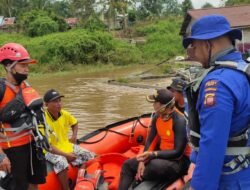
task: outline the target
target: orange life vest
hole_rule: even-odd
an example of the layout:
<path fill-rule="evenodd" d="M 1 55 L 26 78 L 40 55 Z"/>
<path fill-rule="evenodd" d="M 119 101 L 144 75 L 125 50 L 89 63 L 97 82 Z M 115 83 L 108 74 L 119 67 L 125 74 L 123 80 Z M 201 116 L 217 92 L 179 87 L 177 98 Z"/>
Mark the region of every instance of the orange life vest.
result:
<path fill-rule="evenodd" d="M 31 129 L 26 129 L 19 131 L 21 132 L 15 133 L 9 129 L 13 127 L 11 127 L 11 124 L 7 122 L 2 122 L 4 123 L 0 123 L 1 132 L 2 132 L 0 136 L 0 146 L 4 149 L 23 145 L 28 143 L 32 141 L 33 137 L 31 131 Z M 3 97 L 1 102 L 0 103 L 0 110 L 1 110 L 10 102 L 15 98 L 21 87 L 22 91 L 22 95 L 24 103 L 27 107 L 31 105 L 34 101 L 35 100 L 39 98 L 39 94 L 31 87 L 26 83 L 22 82 L 20 86 L 11 86 L 11 84 L 5 83 L 5 89 Z"/>
<path fill-rule="evenodd" d="M 160 150 L 173 150 L 174 148 L 174 138 L 173 123 L 173 119 L 170 119 L 166 121 L 163 121 L 161 117 L 158 117 L 156 122 L 156 126 L 159 138 L 161 139 L 160 148 Z M 184 155 L 189 156 L 191 152 L 191 147 L 188 145 L 187 145 L 184 152 Z"/>

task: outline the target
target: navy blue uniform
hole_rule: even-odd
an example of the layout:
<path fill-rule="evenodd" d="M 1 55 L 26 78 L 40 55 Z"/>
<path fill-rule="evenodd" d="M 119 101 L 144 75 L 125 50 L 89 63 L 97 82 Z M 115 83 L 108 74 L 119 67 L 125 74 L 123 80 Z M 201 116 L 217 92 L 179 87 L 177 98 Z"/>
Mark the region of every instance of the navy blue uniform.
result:
<path fill-rule="evenodd" d="M 227 68 L 220 68 L 209 73 L 203 80 L 201 84 L 196 108 L 199 114 L 200 128 L 200 132 L 201 136 L 199 146 L 199 152 L 194 152 L 191 157 L 192 161 L 196 163 L 196 167 L 192 179 L 191 186 L 196 190 L 227 190 L 235 190 L 239 189 L 244 190 L 250 189 L 250 167 L 242 170 L 234 174 L 228 175 L 223 175 L 222 172 L 227 170 L 223 165 L 233 158 L 225 155 L 229 138 L 229 137 L 240 133 L 250 122 L 250 86 L 246 76 L 242 72 Z M 242 59 L 241 54 L 237 52 L 234 52 L 217 59 L 217 61 L 233 61 L 245 66 L 246 64 Z"/>

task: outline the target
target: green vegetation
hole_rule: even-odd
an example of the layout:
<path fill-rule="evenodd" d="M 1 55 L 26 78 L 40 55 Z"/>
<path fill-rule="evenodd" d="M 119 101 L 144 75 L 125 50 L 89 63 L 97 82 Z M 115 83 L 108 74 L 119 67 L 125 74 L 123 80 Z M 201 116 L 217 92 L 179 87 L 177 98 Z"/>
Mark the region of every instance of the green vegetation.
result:
<path fill-rule="evenodd" d="M 37 59 L 40 63 L 31 68 L 33 71 L 43 73 L 59 71 L 66 71 L 79 66 L 94 65 L 99 68 L 102 65 L 117 65 L 121 66 L 133 64 L 148 64 L 157 63 L 162 61 L 184 53 L 181 43 L 181 38 L 179 32 L 182 20 L 179 16 L 183 15 L 182 8 L 187 5 L 179 3 L 177 0 L 132 0 L 128 1 L 120 0 L 101 1 L 89 0 L 63 0 L 59 1 L 47 0 L 22 0 L 18 1 L 10 0 L 0 0 L 0 15 L 7 17 L 16 17 L 16 23 L 12 26 L 6 26 L 9 33 L 0 33 L 0 45 L 10 42 L 20 43 L 27 48 L 33 58 Z M 64 18 L 77 18 L 77 22 L 74 22 L 70 25 L 66 24 Z M 120 29 L 118 39 L 109 32 L 116 29 Z M 136 39 L 142 39 L 143 43 L 139 43 Z"/>
<path fill-rule="evenodd" d="M 27 48 L 31 55 L 33 57 L 38 60 L 40 64 L 34 67 L 38 71 L 45 70 L 44 72 L 51 71 L 58 71 L 67 69 L 67 64 L 95 64 L 99 63 L 106 64 L 111 63 L 115 65 L 123 65 L 137 63 L 141 63 L 142 55 L 139 49 L 130 45 L 125 42 L 118 40 L 116 40 L 108 33 L 98 31 L 92 32 L 81 29 L 61 33 L 56 33 L 40 37 L 30 38 L 23 36 L 19 34 L 1 34 L 0 39 L 0 45 L 9 42 L 16 42 L 22 44 Z M 44 70 L 43 68 L 47 68 Z"/>
<path fill-rule="evenodd" d="M 171 17 L 165 20 L 155 21 L 152 23 L 136 27 L 136 31 L 137 35 L 145 37 L 147 41 L 145 45 L 141 46 L 140 48 L 143 53 L 143 58 L 148 61 L 146 62 L 153 63 L 158 62 L 165 59 L 169 59 L 177 55 L 184 54 L 184 50 L 182 47 L 181 43 L 182 39 L 180 35 L 179 36 L 180 25 L 181 27 L 182 18 L 178 17 Z"/>
<path fill-rule="evenodd" d="M 101 64 L 123 65 L 147 63 L 155 63 L 184 53 L 181 44 L 181 38 L 178 34 L 180 26 L 181 19 L 173 18 L 163 20 L 150 22 L 139 25 L 135 27 L 135 37 L 143 37 L 147 40 L 145 44 L 137 46 L 121 40 L 113 38 L 113 37 L 110 33 L 99 30 L 94 27 L 90 30 L 80 29 L 70 30 L 66 32 L 56 33 L 31 38 L 20 34 L 11 34 L 1 33 L 0 38 L 0 45 L 9 42 L 16 42 L 24 45 L 33 57 L 39 61 L 38 65 L 33 67 L 33 71 L 38 72 L 45 72 L 64 71 L 69 69 L 72 65 Z"/>
<path fill-rule="evenodd" d="M 61 32 L 66 31 L 67 27 L 66 23 L 64 22 L 63 18 L 57 16 L 56 14 L 41 10 L 31 10 L 33 11 L 23 13 L 20 17 L 19 26 L 25 34 L 31 37 L 40 36 L 56 32 Z"/>
<path fill-rule="evenodd" d="M 116 81 L 120 83 L 130 83 L 132 81 L 127 78 L 118 78 Z"/>
<path fill-rule="evenodd" d="M 239 5 L 250 4 L 250 0 L 227 0 L 225 4 L 226 6 Z"/>

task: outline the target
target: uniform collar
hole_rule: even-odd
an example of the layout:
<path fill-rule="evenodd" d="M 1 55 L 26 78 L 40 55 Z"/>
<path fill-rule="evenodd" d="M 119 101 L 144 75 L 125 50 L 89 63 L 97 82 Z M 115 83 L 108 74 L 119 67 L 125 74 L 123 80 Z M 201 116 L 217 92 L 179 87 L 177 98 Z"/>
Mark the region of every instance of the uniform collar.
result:
<path fill-rule="evenodd" d="M 226 57 L 231 54 L 237 51 L 236 50 L 234 47 L 230 47 L 228 48 L 227 48 L 215 54 L 211 59 L 210 66 L 213 66 L 215 61 L 223 61 L 220 59 L 224 59 L 224 57 Z M 230 59 L 226 58 L 227 61 Z"/>
<path fill-rule="evenodd" d="M 237 51 L 233 51 L 233 52 L 227 54 L 223 56 L 217 58 L 216 61 L 237 61 L 242 60 L 242 55 L 241 53 Z"/>

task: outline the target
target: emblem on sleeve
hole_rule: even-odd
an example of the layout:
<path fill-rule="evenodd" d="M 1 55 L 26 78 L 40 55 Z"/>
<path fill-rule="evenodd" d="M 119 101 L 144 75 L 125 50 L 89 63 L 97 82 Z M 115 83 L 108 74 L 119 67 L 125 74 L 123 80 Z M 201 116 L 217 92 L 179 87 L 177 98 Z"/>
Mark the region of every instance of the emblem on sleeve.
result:
<path fill-rule="evenodd" d="M 206 94 L 205 97 L 204 104 L 206 107 L 210 107 L 215 105 L 216 101 L 215 102 L 216 98 L 215 93 L 208 93 L 210 94 Z"/>
<path fill-rule="evenodd" d="M 211 80 L 207 82 L 206 82 L 205 86 L 206 88 L 210 87 L 214 87 L 217 86 L 218 81 L 216 80 Z"/>

